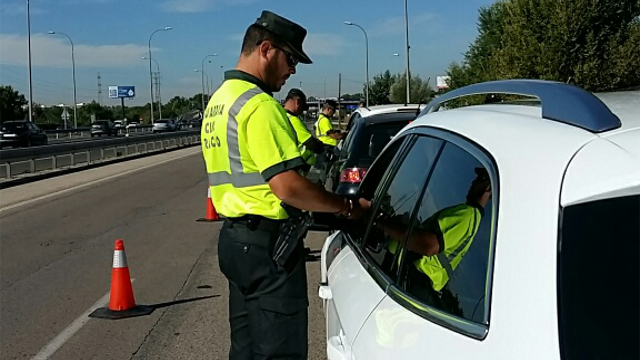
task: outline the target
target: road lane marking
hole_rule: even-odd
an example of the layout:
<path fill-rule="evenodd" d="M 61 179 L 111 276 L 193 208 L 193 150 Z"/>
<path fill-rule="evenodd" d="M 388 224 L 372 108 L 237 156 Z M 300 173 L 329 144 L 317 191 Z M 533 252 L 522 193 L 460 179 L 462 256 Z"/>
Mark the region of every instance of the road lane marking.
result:
<path fill-rule="evenodd" d="M 96 309 L 106 304 L 109 299 L 110 292 L 108 292 L 94 304 L 59 334 L 33 357 L 32 360 L 46 360 L 51 356 L 65 343 L 76 333 L 80 330 L 85 323 L 90 319 L 88 315 Z"/>
<path fill-rule="evenodd" d="M 144 170 L 159 165 L 186 157 L 197 153 L 197 151 L 193 151 L 181 156 L 169 159 L 128 170 L 103 178 L 58 191 L 32 199 L 26 200 L 0 208 L 0 214 L 7 211 L 47 199 L 52 197 L 81 189 L 86 187 L 104 182 L 139 171 Z"/>
<path fill-rule="evenodd" d="M 105 306 L 109 300 L 110 292 L 108 292 L 90 307 L 44 347 L 31 360 L 44 360 L 48 359 L 63 345 L 88 322 L 90 318 L 88 315 L 98 308 Z M 136 278 L 131 278 L 132 283 Z"/>

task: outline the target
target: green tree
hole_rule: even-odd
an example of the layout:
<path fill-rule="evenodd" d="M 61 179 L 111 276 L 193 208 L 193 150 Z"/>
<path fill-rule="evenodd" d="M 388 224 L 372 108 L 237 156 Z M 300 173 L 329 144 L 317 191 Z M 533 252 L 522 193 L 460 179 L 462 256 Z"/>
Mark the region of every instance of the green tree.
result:
<path fill-rule="evenodd" d="M 430 101 L 436 93 L 428 86 L 428 82 L 423 81 L 419 76 L 415 75 L 411 76 L 410 91 L 410 97 L 411 103 L 417 103 L 424 104 Z M 398 75 L 390 90 L 390 99 L 392 103 L 401 104 L 406 102 L 406 75 Z"/>
<path fill-rule="evenodd" d="M 373 77 L 373 80 L 370 84 L 370 94 L 369 99 L 370 105 L 374 105 L 389 104 L 391 103 L 390 95 L 392 86 L 396 81 L 399 76 L 395 74 L 391 74 L 389 70 L 386 71 Z"/>
<path fill-rule="evenodd" d="M 10 86 L 0 86 L 0 121 L 24 119 L 27 112 L 22 107 L 28 104 L 24 96 Z"/>
<path fill-rule="evenodd" d="M 478 29 L 479 35 L 466 53 L 462 64 L 451 64 L 448 70 L 452 88 L 482 81 L 515 78 L 527 78 L 553 80 L 564 82 L 570 81 L 590 91 L 603 91 L 623 88 L 640 84 L 640 0 L 506 0 L 497 2 L 479 11 Z"/>

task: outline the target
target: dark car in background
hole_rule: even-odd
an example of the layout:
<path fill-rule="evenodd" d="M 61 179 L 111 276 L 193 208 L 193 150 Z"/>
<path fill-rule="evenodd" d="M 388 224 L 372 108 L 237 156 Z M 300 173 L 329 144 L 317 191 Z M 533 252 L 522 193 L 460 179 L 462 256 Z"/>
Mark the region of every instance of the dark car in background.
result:
<path fill-rule="evenodd" d="M 391 139 L 406 125 L 416 118 L 419 113 L 419 105 L 382 105 L 368 108 L 358 109 L 358 112 L 353 114 L 349 122 L 350 128 L 348 135 L 340 147 L 338 158 L 331 166 L 324 184 L 326 189 L 340 195 L 350 195 L 355 194 L 361 182 L 374 160 Z"/>
<path fill-rule="evenodd" d="M 98 120 L 92 123 L 90 132 L 92 137 L 105 135 L 110 136 L 116 136 L 118 131 L 116 127 L 115 123 L 109 120 Z"/>
<path fill-rule="evenodd" d="M 35 123 L 25 120 L 17 120 L 13 121 L 6 121 L 0 124 L 0 147 L 12 146 L 13 147 L 39 145 L 46 145 L 48 142 L 48 138 L 44 131 L 38 127 Z"/>

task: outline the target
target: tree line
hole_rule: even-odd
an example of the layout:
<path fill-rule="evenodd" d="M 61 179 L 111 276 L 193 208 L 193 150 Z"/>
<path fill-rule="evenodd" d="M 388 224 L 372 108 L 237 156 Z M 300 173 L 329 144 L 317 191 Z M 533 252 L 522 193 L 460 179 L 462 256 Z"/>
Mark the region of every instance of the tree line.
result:
<path fill-rule="evenodd" d="M 489 6 L 480 8 L 477 25 L 478 35 L 465 53 L 462 63 L 451 63 L 447 70 L 449 90 L 476 83 L 494 80 L 515 79 L 539 79 L 571 83 L 593 92 L 615 91 L 640 86 L 640 0 L 499 0 Z M 370 104 L 404 103 L 406 83 L 404 74 L 391 74 L 388 70 L 376 76 L 371 84 Z M 429 78 L 426 82 L 416 76 L 411 76 L 411 103 L 429 101 L 437 93 L 428 86 Z"/>
<path fill-rule="evenodd" d="M 0 85 L 0 121 L 27 119 L 28 115 L 28 102 L 24 96 L 10 86 Z M 89 126 L 93 117 L 97 120 L 110 120 L 123 119 L 122 107 L 118 105 L 104 105 L 94 101 L 77 107 L 78 119 L 78 126 Z M 162 118 L 174 118 L 187 112 L 200 109 L 202 93 L 189 98 L 175 96 L 162 106 Z M 32 107 L 32 117 L 34 121 L 45 128 L 56 128 L 63 125 L 62 116 L 64 108 L 56 106 L 44 106 L 34 103 Z M 126 99 L 124 117 L 129 121 L 136 121 L 142 123 L 149 123 L 150 115 L 150 104 L 138 106 L 126 106 Z M 66 123 L 70 129 L 74 124 L 72 107 L 66 107 L 69 117 Z M 159 118 L 158 104 L 154 104 L 154 117 Z"/>

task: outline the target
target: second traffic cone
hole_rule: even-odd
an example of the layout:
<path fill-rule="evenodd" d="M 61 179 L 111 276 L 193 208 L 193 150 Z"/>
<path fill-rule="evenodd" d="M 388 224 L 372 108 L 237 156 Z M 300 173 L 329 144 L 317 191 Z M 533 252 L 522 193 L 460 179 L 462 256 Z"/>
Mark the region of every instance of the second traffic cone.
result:
<path fill-rule="evenodd" d="M 125 253 L 123 240 L 117 239 L 115 245 L 113 259 L 113 264 L 111 278 L 111 286 L 109 303 L 108 308 L 99 308 L 88 316 L 93 317 L 116 319 L 150 314 L 154 309 L 148 306 L 136 306 L 134 298 L 128 266 Z"/>
<path fill-rule="evenodd" d="M 211 190 L 212 189 L 208 188 L 206 215 L 206 217 L 204 218 L 199 219 L 196 221 L 201 221 L 212 222 L 220 220 L 220 218 L 215 208 L 211 198 Z"/>

